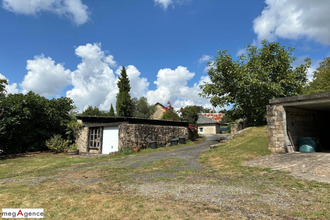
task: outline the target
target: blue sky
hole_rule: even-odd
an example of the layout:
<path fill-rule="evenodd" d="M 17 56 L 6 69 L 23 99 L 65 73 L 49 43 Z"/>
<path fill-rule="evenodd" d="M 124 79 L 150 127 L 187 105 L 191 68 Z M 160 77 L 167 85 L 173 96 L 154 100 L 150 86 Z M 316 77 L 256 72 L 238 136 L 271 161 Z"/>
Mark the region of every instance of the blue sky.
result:
<path fill-rule="evenodd" d="M 160 102 L 166 104 L 168 100 L 176 107 L 195 104 L 210 107 L 208 100 L 198 96 L 200 84 L 208 80 L 205 69 L 207 61 L 211 61 L 219 49 L 226 49 L 234 57 L 243 50 L 247 44 L 257 44 L 263 39 L 278 41 L 283 45 L 295 47 L 296 65 L 302 62 L 304 58 L 310 57 L 313 62 L 309 77 L 320 61 L 330 55 L 330 33 L 329 16 L 330 1 L 326 0 L 303 1 L 299 0 L 277 0 L 255 1 L 237 0 L 233 1 L 223 0 L 58 0 L 2 0 L 0 11 L 0 77 L 9 79 L 8 93 L 12 93 L 33 91 L 48 98 L 63 96 L 67 96 L 73 99 L 78 109 L 82 110 L 89 105 L 94 105 L 103 110 L 108 110 L 111 103 L 115 105 L 115 98 L 117 91 L 116 83 L 120 67 L 125 65 L 131 82 L 131 96 L 136 97 L 146 96 L 150 103 Z"/>

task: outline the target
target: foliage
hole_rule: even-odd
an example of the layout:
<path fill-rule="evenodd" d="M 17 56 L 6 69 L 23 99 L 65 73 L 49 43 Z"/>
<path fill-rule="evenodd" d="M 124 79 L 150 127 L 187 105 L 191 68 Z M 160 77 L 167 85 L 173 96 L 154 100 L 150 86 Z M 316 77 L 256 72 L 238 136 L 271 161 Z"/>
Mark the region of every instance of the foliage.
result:
<path fill-rule="evenodd" d="M 54 135 L 54 136 L 50 138 L 50 139 L 46 141 L 46 146 L 51 150 L 57 153 L 63 152 L 66 148 L 68 148 L 69 141 L 61 138 L 61 135 Z"/>
<path fill-rule="evenodd" d="M 116 108 L 117 116 L 122 117 L 131 117 L 132 115 L 132 111 L 133 105 L 132 107 L 132 102 L 130 94 L 130 88 L 131 90 L 130 84 L 126 71 L 125 67 L 122 67 L 121 74 L 121 76 L 119 76 L 119 80 L 117 84 L 118 88 L 119 88 L 119 92 L 117 95 Z"/>
<path fill-rule="evenodd" d="M 49 100 L 32 92 L 30 92 L 25 95 L 21 94 L 10 94 L 1 100 L 0 105 L 0 150 L 4 150 L 4 154 L 10 154 L 21 153 L 29 151 L 45 150 L 45 141 L 49 139 L 54 134 L 59 134 L 64 135 L 66 131 L 67 125 L 71 119 L 69 112 L 73 109 L 72 100 L 68 98 L 62 98 Z"/>
<path fill-rule="evenodd" d="M 197 107 L 199 106 L 187 106 L 183 108 L 182 107 L 180 111 L 181 113 L 182 120 L 185 121 L 195 124 L 197 123 L 199 110 L 201 110 Z"/>
<path fill-rule="evenodd" d="M 301 94 L 304 86 L 307 80 L 306 75 L 307 69 L 310 65 L 310 59 L 306 59 L 305 63 L 294 69 L 291 65 L 295 58 L 292 56 L 293 48 L 287 49 L 278 43 L 270 43 L 263 40 L 261 49 L 250 45 L 246 47 L 246 55 L 241 55 L 237 61 L 233 60 L 226 50 L 222 51 L 218 51 L 218 55 L 212 63 L 209 63 L 210 67 L 209 74 L 211 82 L 201 86 L 203 90 L 201 95 L 209 98 L 213 106 L 218 106 L 233 105 L 233 109 L 235 118 L 246 118 L 248 124 L 265 124 L 266 106 L 269 102 L 269 99 L 297 95 Z"/>
<path fill-rule="evenodd" d="M 0 79 L 0 98 L 4 97 L 6 92 L 5 86 L 8 85 L 8 81 L 5 79 Z"/>
<path fill-rule="evenodd" d="M 75 144 L 71 144 L 68 148 L 70 150 L 77 150 L 78 148 L 79 147 Z"/>
<path fill-rule="evenodd" d="M 80 114 L 83 116 L 104 116 L 108 115 L 104 112 L 100 110 L 99 109 L 98 107 L 94 106 L 95 107 L 89 106 L 88 105 L 87 109 L 86 109 Z"/>
<path fill-rule="evenodd" d="M 77 122 L 77 121 L 76 117 L 72 117 L 71 121 L 67 124 L 67 130 L 66 134 L 68 135 L 69 140 L 71 140 L 71 143 L 75 143 L 75 140 L 78 135 L 79 132 L 83 125 L 81 123 Z"/>
<path fill-rule="evenodd" d="M 168 102 L 168 106 L 166 107 L 164 107 L 165 112 L 163 114 L 161 118 L 163 120 L 176 121 L 180 121 L 181 119 L 172 106 L 170 102 Z"/>
<path fill-rule="evenodd" d="M 132 100 L 133 108 L 133 117 L 141 118 L 145 118 L 147 119 L 151 117 L 155 111 L 156 109 L 154 105 L 149 105 L 146 97 L 142 97 L 138 99 L 137 98 L 133 98 Z"/>
<path fill-rule="evenodd" d="M 307 94 L 312 94 L 326 92 L 330 92 L 330 57 L 326 57 L 320 64 L 320 65 L 314 73 L 313 77 L 313 81 L 306 87 L 305 92 Z"/>
<path fill-rule="evenodd" d="M 133 154 L 133 150 L 129 148 L 125 148 L 121 150 L 120 153 L 122 155 L 128 155 Z"/>
<path fill-rule="evenodd" d="M 109 111 L 108 116 L 113 117 L 115 117 L 114 109 L 112 103 Z"/>

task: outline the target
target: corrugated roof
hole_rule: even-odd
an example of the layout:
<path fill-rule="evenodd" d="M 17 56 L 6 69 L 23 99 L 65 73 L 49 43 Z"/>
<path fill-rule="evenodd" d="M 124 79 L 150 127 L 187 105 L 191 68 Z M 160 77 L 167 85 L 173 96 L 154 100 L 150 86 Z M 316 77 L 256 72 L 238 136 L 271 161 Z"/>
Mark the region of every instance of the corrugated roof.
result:
<path fill-rule="evenodd" d="M 215 121 L 210 118 L 207 117 L 201 113 L 198 114 L 198 119 L 197 124 L 212 124 L 219 123 Z"/>

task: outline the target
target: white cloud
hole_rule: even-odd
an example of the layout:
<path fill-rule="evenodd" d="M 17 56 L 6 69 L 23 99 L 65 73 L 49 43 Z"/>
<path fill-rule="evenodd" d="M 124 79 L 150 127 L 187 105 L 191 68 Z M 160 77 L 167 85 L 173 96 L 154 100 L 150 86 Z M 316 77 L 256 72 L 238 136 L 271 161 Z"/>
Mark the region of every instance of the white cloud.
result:
<path fill-rule="evenodd" d="M 171 0 L 154 0 L 156 4 L 162 6 L 165 11 L 167 9 L 169 5 L 173 4 L 173 1 Z"/>
<path fill-rule="evenodd" d="M 49 57 L 37 56 L 32 60 L 27 60 L 27 68 L 28 72 L 21 84 L 24 93 L 30 90 L 45 96 L 57 95 L 66 86 L 71 84 L 73 88 L 66 92 L 66 96 L 72 99 L 80 112 L 90 106 L 96 106 L 100 109 L 105 111 L 109 110 L 111 103 L 115 108 L 116 100 L 116 96 L 118 92 L 117 83 L 121 68 L 118 68 L 115 73 L 111 67 L 117 66 L 113 56 L 107 54 L 101 48 L 101 43 L 88 44 L 79 46 L 75 50 L 75 54 L 82 59 L 77 66 L 76 70 L 72 71 L 65 69 L 62 64 L 57 64 Z M 209 81 L 208 76 L 201 77 L 199 82 L 190 87 L 188 83 L 196 74 L 191 72 L 185 67 L 179 66 L 173 70 L 168 68 L 159 70 L 156 81 L 154 82 L 157 87 L 155 90 L 148 90 L 149 83 L 147 79 L 142 77 L 140 72 L 133 64 L 126 67 L 127 74 L 130 80 L 131 90 L 131 96 L 138 98 L 142 96 L 147 97 L 150 104 L 154 104 L 158 102 L 166 104 L 169 100 L 176 109 L 189 105 L 200 105 L 210 108 L 211 106 L 208 100 L 197 95 L 201 92 L 200 85 L 205 81 Z M 12 89 L 16 88 L 17 93 L 17 85 L 13 85 Z"/>
<path fill-rule="evenodd" d="M 36 15 L 44 11 L 49 12 L 71 19 L 75 24 L 80 25 L 84 24 L 89 20 L 88 13 L 88 7 L 83 4 L 81 0 L 3 0 L 2 3 L 3 8 L 9 11 L 19 14 L 32 15 Z"/>
<path fill-rule="evenodd" d="M 168 68 L 159 70 L 157 75 L 157 79 L 154 83 L 157 85 L 157 89 L 152 91 L 148 91 L 146 95 L 147 99 L 150 104 L 154 104 L 158 102 L 165 104 L 169 101 L 172 103 L 173 107 L 178 108 L 183 107 L 187 105 L 201 105 L 207 107 L 211 107 L 209 100 L 203 98 L 198 95 L 201 91 L 199 85 L 203 84 L 203 81 L 207 81 L 209 77 L 202 77 L 199 83 L 196 83 L 191 87 L 188 86 L 188 81 L 192 79 L 196 74 L 191 72 L 185 67 L 179 66 L 174 70 Z"/>
<path fill-rule="evenodd" d="M 17 83 L 10 84 L 8 79 L 3 75 L 0 72 L 0 79 L 6 79 L 8 83 L 9 84 L 5 86 L 6 92 L 6 94 L 14 94 L 19 93 L 19 89 L 17 87 Z"/>
<path fill-rule="evenodd" d="M 103 110 L 109 110 L 111 103 L 115 106 L 116 96 L 118 91 L 116 83 L 117 79 L 113 71 L 109 66 L 116 63 L 111 55 L 107 56 L 105 54 L 101 49 L 101 44 L 94 43 L 96 44 L 87 44 L 76 48 L 75 52 L 77 56 L 81 57 L 82 61 L 78 66 L 76 70 L 71 73 L 73 89 L 68 91 L 67 92 L 67 96 L 73 99 L 76 105 L 79 110 L 83 110 L 88 107 L 88 105 L 96 106 Z M 110 58 L 111 62 L 108 62 Z"/>
<path fill-rule="evenodd" d="M 189 2 L 192 0 L 154 0 L 155 4 L 160 6 L 161 7 L 165 10 L 167 10 L 167 9 L 171 4 L 173 9 L 175 5 L 180 4 L 184 4 Z"/>
<path fill-rule="evenodd" d="M 326 44 L 330 44 L 330 15 L 329 11 L 330 5 L 330 0 L 318 0 L 314 1 L 306 0 L 265 0 L 267 7 L 262 11 L 261 15 L 254 20 L 254 30 L 257 35 L 259 40 L 266 39 L 271 40 L 275 40 L 277 37 L 291 39 L 296 39 L 304 37 Z"/>
<path fill-rule="evenodd" d="M 204 54 L 203 54 L 201 58 L 200 58 L 198 62 L 201 64 L 204 63 L 206 63 L 212 59 L 212 57 L 208 55 Z"/>
<path fill-rule="evenodd" d="M 27 60 L 27 68 L 28 72 L 25 76 L 23 81 L 20 85 L 24 91 L 21 92 L 25 93 L 29 91 L 32 91 L 46 97 L 49 97 L 58 93 L 63 90 L 66 86 L 70 84 L 70 75 L 71 71 L 64 68 L 62 64 L 55 64 L 55 62 L 52 58 L 42 55 L 40 56 L 35 56 L 33 60 Z"/>

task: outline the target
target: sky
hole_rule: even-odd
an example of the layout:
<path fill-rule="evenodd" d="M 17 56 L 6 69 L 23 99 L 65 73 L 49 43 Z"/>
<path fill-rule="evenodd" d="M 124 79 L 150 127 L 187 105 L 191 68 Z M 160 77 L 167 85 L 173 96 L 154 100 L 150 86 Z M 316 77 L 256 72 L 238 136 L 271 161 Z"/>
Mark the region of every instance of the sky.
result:
<path fill-rule="evenodd" d="M 308 72 L 308 77 L 312 80 L 312 74 L 324 58 L 330 56 L 330 0 L 324 0 L 169 0 L 18 0 L 0 0 L 0 77 L 8 80 L 7 93 L 25 93 L 32 91 L 48 98 L 70 97 L 79 111 L 86 109 L 89 105 L 96 106 L 105 111 L 109 110 L 111 103 L 115 106 L 118 80 L 122 66 L 126 67 L 131 86 L 131 97 L 146 96 L 150 105 L 159 102 L 165 105 L 169 100 L 176 109 L 188 105 L 201 105 L 205 107 L 211 107 L 209 100 L 199 96 L 201 84 L 209 81 L 206 63 L 213 60 L 219 50 L 227 50 L 236 59 L 239 54 L 243 53 L 247 44 L 260 45 L 261 40 L 276 41 L 287 47 L 295 47 L 294 56 L 298 59 L 292 64 L 297 67 L 307 57 L 312 58 L 312 65 Z"/>

